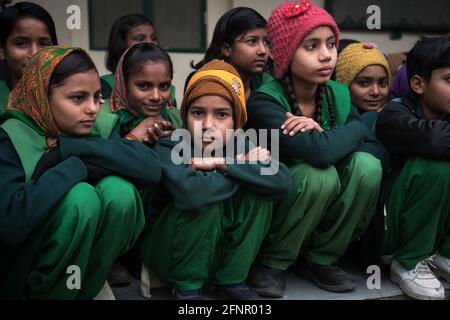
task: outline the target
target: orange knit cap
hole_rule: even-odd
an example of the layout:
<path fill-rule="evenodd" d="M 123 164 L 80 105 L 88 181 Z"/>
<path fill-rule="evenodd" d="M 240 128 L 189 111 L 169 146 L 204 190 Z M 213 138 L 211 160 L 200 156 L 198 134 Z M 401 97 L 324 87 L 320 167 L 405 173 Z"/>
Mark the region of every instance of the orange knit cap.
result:
<path fill-rule="evenodd" d="M 215 59 L 206 64 L 196 72 L 189 82 L 182 102 L 180 112 L 184 123 L 186 123 L 188 110 L 193 101 L 205 95 L 212 95 L 221 97 L 225 99 L 231 104 L 233 111 L 233 116 L 235 128 L 241 128 L 246 124 L 247 118 L 244 85 L 238 73 L 233 66 L 221 60 Z"/>

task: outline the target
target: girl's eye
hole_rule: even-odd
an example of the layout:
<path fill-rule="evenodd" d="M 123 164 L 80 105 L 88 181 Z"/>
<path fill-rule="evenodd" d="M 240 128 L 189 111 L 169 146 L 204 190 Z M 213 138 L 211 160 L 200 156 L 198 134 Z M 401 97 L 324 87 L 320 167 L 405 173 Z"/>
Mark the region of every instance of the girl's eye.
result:
<path fill-rule="evenodd" d="M 252 38 L 250 39 L 249 40 L 248 38 L 247 43 L 251 45 L 255 45 L 257 43 L 256 39 Z"/>
<path fill-rule="evenodd" d="M 164 91 L 168 91 L 166 90 L 170 89 L 171 86 L 170 83 L 164 83 L 160 85 L 160 89 Z"/>
<path fill-rule="evenodd" d="M 218 112 L 217 114 L 219 118 L 224 118 L 228 117 L 228 113 L 224 112 Z"/>
<path fill-rule="evenodd" d="M 330 48 L 330 49 L 335 47 L 336 43 L 337 42 L 333 41 L 328 43 L 328 48 Z"/>
<path fill-rule="evenodd" d="M 94 98 L 95 102 L 97 103 L 98 102 L 103 98 L 101 93 L 99 93 L 95 95 Z"/>
<path fill-rule="evenodd" d="M 271 42 L 267 39 L 265 40 L 264 41 L 264 46 L 268 47 L 269 49 L 271 46 Z"/>
<path fill-rule="evenodd" d="M 149 84 L 143 83 L 139 83 L 141 84 L 137 84 L 137 85 L 139 89 L 144 91 L 149 89 L 150 85 L 149 87 Z"/>
<path fill-rule="evenodd" d="M 202 111 L 198 111 L 195 110 L 191 111 L 191 114 L 196 117 L 200 117 L 202 115 Z"/>
<path fill-rule="evenodd" d="M 83 96 L 72 96 L 70 99 L 76 103 L 78 103 L 82 101 L 83 100 Z"/>
<path fill-rule="evenodd" d="M 53 44 L 49 41 L 43 41 L 38 44 L 42 47 L 47 47 L 52 45 Z"/>
<path fill-rule="evenodd" d="M 379 85 L 382 87 L 386 87 L 388 84 L 388 83 L 387 79 L 383 79 L 379 81 Z"/>
<path fill-rule="evenodd" d="M 314 44 L 306 44 L 305 46 L 306 50 L 312 50 L 316 48 L 316 45 Z"/>
<path fill-rule="evenodd" d="M 24 41 L 17 41 L 16 43 L 15 41 L 15 46 L 22 47 L 24 47 L 28 45 L 28 42 Z"/>
<path fill-rule="evenodd" d="M 357 81 L 357 84 L 360 86 L 365 87 L 369 86 L 369 81 L 364 80 L 361 80 Z"/>

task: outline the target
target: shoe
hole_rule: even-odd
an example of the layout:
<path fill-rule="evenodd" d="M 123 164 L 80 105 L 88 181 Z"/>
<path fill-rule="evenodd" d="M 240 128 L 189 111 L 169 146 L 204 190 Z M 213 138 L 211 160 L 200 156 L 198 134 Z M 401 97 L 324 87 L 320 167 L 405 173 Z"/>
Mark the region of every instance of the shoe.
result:
<path fill-rule="evenodd" d="M 427 259 L 426 260 L 430 268 L 430 269 L 437 277 L 442 278 L 448 283 L 450 283 L 450 259 L 447 258 L 441 255 L 437 254 Z"/>
<path fill-rule="evenodd" d="M 122 287 L 130 285 L 131 281 L 131 276 L 124 266 L 118 262 L 114 263 L 112 267 L 111 267 L 107 276 L 107 280 L 110 286 L 113 287 Z"/>
<path fill-rule="evenodd" d="M 286 285 L 284 277 L 284 271 L 267 267 L 262 264 L 256 263 L 250 272 L 247 281 L 250 287 L 254 289 L 258 295 L 262 297 L 275 298 L 283 298 Z"/>
<path fill-rule="evenodd" d="M 340 268 L 336 266 L 332 265 L 321 265 L 309 262 L 307 262 L 306 267 L 306 271 L 309 278 L 320 288 L 327 291 L 334 292 L 345 292 L 354 290 L 356 286 L 356 282 L 354 278 Z"/>
<path fill-rule="evenodd" d="M 173 289 L 173 294 L 177 300 L 201 300 L 205 299 L 203 297 L 202 291 L 201 289 L 187 290 L 179 290 Z"/>
<path fill-rule="evenodd" d="M 244 283 L 233 285 L 217 285 L 215 289 L 215 293 L 220 299 L 227 300 L 258 300 L 259 298 L 258 294 Z"/>
<path fill-rule="evenodd" d="M 405 294 L 415 299 L 424 300 L 441 300 L 445 298 L 445 292 L 442 284 L 431 271 L 426 260 L 420 261 L 413 270 L 406 270 L 397 260 L 393 260 L 390 270 L 390 277 L 393 282 L 399 285 L 399 286 Z"/>

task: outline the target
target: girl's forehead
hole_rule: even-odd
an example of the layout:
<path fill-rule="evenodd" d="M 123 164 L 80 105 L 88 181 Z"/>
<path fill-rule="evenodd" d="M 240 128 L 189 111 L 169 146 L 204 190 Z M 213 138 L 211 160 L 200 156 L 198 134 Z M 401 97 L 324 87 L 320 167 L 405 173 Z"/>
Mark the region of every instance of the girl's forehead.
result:
<path fill-rule="evenodd" d="M 253 35 L 262 36 L 267 36 L 267 29 L 265 28 L 253 28 L 251 29 L 245 30 L 245 31 L 241 33 L 241 35 L 236 38 L 240 39 L 239 38 Z"/>
<path fill-rule="evenodd" d="M 30 16 L 25 16 L 27 17 L 20 18 L 15 25 L 15 26 L 10 35 L 11 36 L 21 36 L 25 37 L 31 36 L 50 37 L 48 28 L 44 22 L 34 17 Z"/>
<path fill-rule="evenodd" d="M 305 37 L 303 41 L 303 42 L 306 41 L 313 39 L 325 39 L 325 40 L 331 37 L 335 36 L 332 29 L 330 27 L 326 26 L 321 26 L 317 28 L 308 33 Z"/>
<path fill-rule="evenodd" d="M 155 61 L 148 61 L 142 64 L 139 69 L 134 73 L 137 75 L 150 77 L 159 76 L 163 75 L 164 76 L 168 75 L 170 78 L 170 72 L 167 63 L 161 60 L 157 60 Z"/>

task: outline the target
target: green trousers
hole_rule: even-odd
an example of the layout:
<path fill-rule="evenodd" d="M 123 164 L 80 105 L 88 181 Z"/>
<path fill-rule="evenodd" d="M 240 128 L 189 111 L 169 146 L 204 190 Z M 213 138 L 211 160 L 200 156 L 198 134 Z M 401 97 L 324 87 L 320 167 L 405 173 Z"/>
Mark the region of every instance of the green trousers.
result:
<path fill-rule="evenodd" d="M 240 193 L 225 201 L 211 205 L 203 212 L 190 212 L 177 209 L 172 204 L 166 207 L 157 220 L 150 233 L 143 241 L 142 250 L 145 265 L 159 276 L 161 280 L 174 286 L 179 290 L 187 290 L 200 289 L 207 281 L 219 285 L 235 284 L 244 282 L 270 225 L 273 207 L 272 203 L 263 201 L 252 194 L 241 190 Z"/>
<path fill-rule="evenodd" d="M 292 191 L 281 201 L 275 205 L 275 210 L 269 231 L 258 257 L 258 261 L 267 266 L 284 271 L 297 260 L 299 253 L 305 254 L 307 260 L 314 263 L 325 265 L 333 264 L 342 257 L 350 242 L 363 234 L 371 220 L 376 206 L 382 175 L 382 170 L 380 161 L 368 153 L 360 152 L 355 152 L 336 165 L 325 169 L 319 169 L 305 163 L 298 164 L 290 168 L 293 181 Z"/>
<path fill-rule="evenodd" d="M 450 191 L 450 162 L 431 160 L 420 158 L 414 158 L 407 161 L 395 183 L 386 204 L 387 220 L 387 229 L 385 233 L 383 250 L 385 254 L 391 254 L 408 270 L 413 269 L 417 263 L 437 252 L 450 259 L 450 203 L 449 199 Z"/>
<path fill-rule="evenodd" d="M 96 296 L 104 284 L 109 270 L 116 258 L 130 248 L 139 235 L 144 225 L 144 216 L 140 197 L 134 185 L 114 175 L 103 179 L 94 187 L 84 182 L 75 184 L 49 215 L 30 235 L 24 243 L 14 247 L 0 244 L 0 298 L 15 299 L 23 297 L 34 299 L 91 299 Z M 70 289 L 67 284 L 74 273 L 69 266 L 77 266 L 80 271 L 80 289 Z"/>

